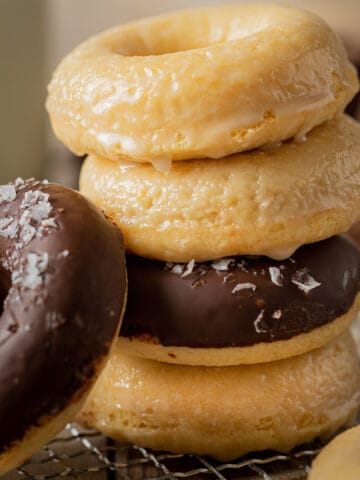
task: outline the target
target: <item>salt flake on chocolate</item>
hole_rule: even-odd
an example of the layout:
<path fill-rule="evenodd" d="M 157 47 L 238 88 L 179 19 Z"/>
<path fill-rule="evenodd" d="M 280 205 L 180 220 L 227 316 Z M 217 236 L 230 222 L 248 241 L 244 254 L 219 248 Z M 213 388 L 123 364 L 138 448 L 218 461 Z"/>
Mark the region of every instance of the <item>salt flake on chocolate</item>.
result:
<path fill-rule="evenodd" d="M 30 289 L 35 289 L 42 285 L 44 278 L 44 274 L 48 266 L 49 259 L 47 251 L 44 254 L 30 253 L 26 256 L 25 264 L 20 267 L 19 269 L 12 272 L 12 285 L 18 285 L 23 288 Z"/>
<path fill-rule="evenodd" d="M 9 217 L 3 217 L 5 218 L 0 218 L 0 236 L 7 238 L 11 238 L 11 239 L 16 237 L 18 229 L 18 220 L 12 217 L 8 218 Z"/>
<path fill-rule="evenodd" d="M 26 245 L 34 238 L 36 234 L 36 230 L 32 225 L 28 224 L 26 225 L 24 225 L 20 233 L 19 238 L 21 242 L 23 242 L 24 245 Z"/>
<path fill-rule="evenodd" d="M 263 309 L 262 309 L 256 319 L 254 323 L 254 326 L 256 333 L 265 333 L 266 331 L 266 329 L 262 328 L 260 325 L 263 319 L 265 310 Z"/>
<path fill-rule="evenodd" d="M 44 219 L 48 219 L 50 213 L 52 209 L 50 202 L 48 201 L 49 195 L 38 190 L 28 190 L 25 194 L 20 207 L 27 210 L 34 221 L 39 222 Z"/>
<path fill-rule="evenodd" d="M 41 222 L 41 227 L 44 228 L 58 228 L 58 225 L 55 219 L 56 218 L 51 217 L 49 218 L 43 219 Z"/>
<path fill-rule="evenodd" d="M 281 319 L 282 315 L 282 310 L 278 309 L 276 310 L 274 310 L 273 314 L 272 312 L 272 317 L 273 319 L 277 319 L 277 320 Z"/>
<path fill-rule="evenodd" d="M 195 265 L 195 261 L 193 258 L 187 265 L 185 270 L 182 274 L 181 277 L 185 277 L 189 275 L 193 272 L 193 269 Z"/>
<path fill-rule="evenodd" d="M 16 190 L 14 185 L 8 184 L 10 185 L 0 185 L 0 204 L 6 202 L 8 203 L 14 201 L 16 197 Z"/>
<path fill-rule="evenodd" d="M 30 208 L 30 212 L 32 219 L 36 221 L 37 222 L 39 222 L 44 219 L 48 219 L 49 214 L 52 208 L 49 202 L 43 202 L 38 204 L 31 207 Z"/>
<path fill-rule="evenodd" d="M 235 262 L 236 261 L 232 258 L 222 258 L 224 259 L 220 259 L 213 261 L 211 265 L 213 269 L 220 271 L 227 271 L 231 263 Z"/>
<path fill-rule="evenodd" d="M 182 274 L 184 270 L 184 266 L 180 264 L 178 264 L 174 265 L 171 269 L 171 273 L 177 274 L 180 275 Z"/>
<path fill-rule="evenodd" d="M 49 197 L 49 195 L 40 191 L 41 190 L 28 190 L 24 195 L 20 207 L 24 209 L 30 206 L 38 204 L 40 202 L 47 202 Z"/>
<path fill-rule="evenodd" d="M 282 279 L 283 281 L 283 276 L 279 268 L 277 267 L 269 267 L 269 272 L 272 283 L 274 283 L 276 286 L 281 287 L 283 286 Z"/>
<path fill-rule="evenodd" d="M 310 274 L 309 276 L 308 269 L 306 268 L 302 268 L 294 273 L 291 280 L 293 284 L 294 284 L 301 290 L 306 294 L 310 291 L 320 286 L 321 286 L 321 282 L 316 281 Z"/>
<path fill-rule="evenodd" d="M 20 189 L 24 187 L 25 186 L 25 182 L 21 177 L 17 177 L 14 182 L 14 185 L 16 189 Z"/>
<path fill-rule="evenodd" d="M 233 294 L 239 291 L 243 290 L 250 289 L 253 291 L 255 291 L 257 288 L 255 284 L 251 283 L 240 283 L 236 285 L 232 291 Z"/>

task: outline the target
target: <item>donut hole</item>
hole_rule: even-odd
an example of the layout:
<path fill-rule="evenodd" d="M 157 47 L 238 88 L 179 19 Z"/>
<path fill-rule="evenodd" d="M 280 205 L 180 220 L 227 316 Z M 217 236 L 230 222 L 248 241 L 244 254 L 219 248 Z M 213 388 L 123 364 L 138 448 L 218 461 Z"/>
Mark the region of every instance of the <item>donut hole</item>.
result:
<path fill-rule="evenodd" d="M 154 56 L 189 51 L 239 39 L 250 36 L 267 29 L 274 23 L 272 19 L 257 15 L 242 17 L 231 15 L 231 8 L 229 12 L 210 16 L 203 11 L 199 11 L 190 15 L 185 12 L 181 15 L 171 16 L 154 20 L 143 24 L 141 29 L 132 27 L 120 32 L 120 38 L 113 38 L 109 41 L 114 45 L 121 44 L 121 48 L 115 48 L 117 53 L 128 56 Z M 186 34 L 184 34 L 184 25 L 186 25 Z"/>

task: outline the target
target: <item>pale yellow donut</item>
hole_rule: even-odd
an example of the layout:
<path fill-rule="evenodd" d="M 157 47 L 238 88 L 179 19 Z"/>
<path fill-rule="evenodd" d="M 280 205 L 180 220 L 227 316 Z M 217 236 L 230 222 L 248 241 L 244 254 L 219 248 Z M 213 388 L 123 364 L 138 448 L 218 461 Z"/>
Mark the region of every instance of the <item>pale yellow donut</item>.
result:
<path fill-rule="evenodd" d="M 204 261 L 210 259 L 243 254 L 266 255 L 278 259 L 289 257 L 300 245 L 320 240 L 345 231 L 360 218 L 360 125 L 349 117 L 343 115 L 316 128 L 309 133 L 306 142 L 289 141 L 274 150 L 257 150 L 218 160 L 175 162 L 169 173 L 161 173 L 148 164 L 133 163 L 126 166 L 100 157 L 90 156 L 83 165 L 80 181 L 80 191 L 98 205 L 114 220 L 123 232 L 127 249 L 140 256 L 175 262 Z"/>
<path fill-rule="evenodd" d="M 143 20 L 114 28 L 90 39 L 74 50 L 58 67 L 50 84 L 47 105 L 54 131 L 62 142 L 77 154 L 94 153 L 115 160 L 130 157 L 138 161 L 163 161 L 207 157 L 216 158 L 297 136 L 301 137 L 309 130 L 343 110 L 358 88 L 357 75 L 347 59 L 343 46 L 328 25 L 314 14 L 293 7 L 276 5 L 243 5 L 183 11 Z"/>
<path fill-rule="evenodd" d="M 348 421 L 356 414 L 360 399 L 360 368 L 354 343 L 350 334 L 346 333 L 323 348 L 290 359 L 249 366 L 221 367 L 195 367 L 166 364 L 124 355 L 119 346 L 114 350 L 106 367 L 80 414 L 80 421 L 116 439 L 133 442 L 157 450 L 208 455 L 224 460 L 231 459 L 250 451 L 269 449 L 286 451 L 298 444 L 329 434 Z"/>
<path fill-rule="evenodd" d="M 360 425 L 340 434 L 324 448 L 316 458 L 313 463 L 309 477 L 309 480 L 360 480 Z"/>

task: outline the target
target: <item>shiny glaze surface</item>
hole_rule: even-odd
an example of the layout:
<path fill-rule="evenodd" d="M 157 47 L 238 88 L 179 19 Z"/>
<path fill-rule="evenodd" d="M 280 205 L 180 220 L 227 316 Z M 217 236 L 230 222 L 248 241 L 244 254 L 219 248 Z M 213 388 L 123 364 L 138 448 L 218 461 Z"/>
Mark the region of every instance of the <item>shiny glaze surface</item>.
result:
<path fill-rule="evenodd" d="M 310 12 L 288 6 L 262 4 L 215 7 L 177 12 L 134 22 L 116 27 L 87 40 L 66 57 L 56 70 L 50 84 L 47 105 L 54 130 L 62 142 L 78 154 L 93 153 L 114 160 L 132 159 L 144 162 L 151 161 L 160 168 L 167 168 L 172 160 L 209 157 L 221 158 L 233 153 L 295 137 L 302 141 L 307 132 L 344 109 L 358 88 L 355 70 L 348 61 L 341 42 L 325 22 Z"/>
<path fill-rule="evenodd" d="M 319 241 L 346 231 L 352 224 L 360 219 L 360 125 L 347 115 L 340 116 L 312 130 L 304 143 L 290 141 L 269 149 L 246 152 L 222 159 L 175 162 L 169 172 L 164 174 L 154 169 L 151 164 L 129 163 L 125 165 L 97 156 L 89 156 L 81 169 L 80 191 L 96 204 L 117 223 L 123 233 L 127 250 L 136 255 L 165 261 L 188 262 L 193 258 L 198 262 L 235 255 L 263 255 L 278 259 L 287 258 L 301 245 Z"/>

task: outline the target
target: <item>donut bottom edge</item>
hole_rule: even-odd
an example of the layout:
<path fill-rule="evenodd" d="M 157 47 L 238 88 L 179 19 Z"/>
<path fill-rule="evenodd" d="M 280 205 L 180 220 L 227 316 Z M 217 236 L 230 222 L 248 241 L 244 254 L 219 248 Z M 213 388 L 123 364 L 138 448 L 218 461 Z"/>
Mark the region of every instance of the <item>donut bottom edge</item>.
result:
<path fill-rule="evenodd" d="M 354 418 L 360 405 L 360 368 L 355 344 L 350 334 L 346 332 L 326 346 L 303 355 L 264 364 L 223 367 L 205 367 L 174 365 L 124 355 L 117 344 L 103 373 L 100 377 L 77 420 L 85 426 L 95 428 L 117 440 L 134 443 L 157 450 L 164 450 L 177 453 L 208 455 L 221 460 L 230 460 L 249 452 L 270 449 L 287 452 L 296 445 L 329 435 Z"/>
<path fill-rule="evenodd" d="M 17 440 L 0 452 L 0 477 L 8 472 L 21 465 L 34 454 L 42 449 L 42 447 L 52 440 L 63 430 L 67 423 L 72 422 L 83 406 L 96 381 L 106 365 L 109 355 L 105 355 L 94 364 L 94 374 L 75 392 L 70 400 L 68 400 L 67 405 L 58 412 L 53 415 L 44 415 L 25 432 L 23 438 Z M 109 350 L 114 349 L 114 340 Z"/>
<path fill-rule="evenodd" d="M 217 348 L 203 348 L 171 346 L 162 345 L 155 336 L 148 335 L 128 337 L 120 335 L 118 342 L 122 352 L 128 355 L 154 360 L 161 362 L 183 365 L 216 366 L 248 365 L 276 361 L 303 354 L 327 344 L 347 329 L 355 317 L 360 307 L 360 294 L 358 294 L 350 310 L 332 321 L 305 333 L 298 334 L 288 339 L 265 343 L 261 342 L 250 346 L 240 347 L 233 346 Z"/>
<path fill-rule="evenodd" d="M 41 424 L 34 426 L 25 434 L 24 438 L 13 444 L 0 455 L 0 476 L 19 466 L 50 441 L 64 428 L 66 424 L 74 418 L 81 408 L 86 398 L 87 394 L 83 393 L 81 397 L 68 406 L 59 414 L 52 417 L 46 417 L 42 419 Z"/>

